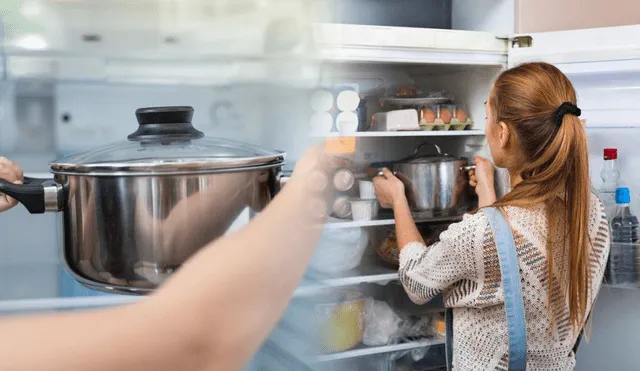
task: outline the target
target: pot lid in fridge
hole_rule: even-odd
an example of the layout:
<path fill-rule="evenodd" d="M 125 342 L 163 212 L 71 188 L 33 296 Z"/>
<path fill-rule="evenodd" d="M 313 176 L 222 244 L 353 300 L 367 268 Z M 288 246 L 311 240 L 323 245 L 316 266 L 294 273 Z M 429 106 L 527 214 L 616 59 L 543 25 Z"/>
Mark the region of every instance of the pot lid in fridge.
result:
<path fill-rule="evenodd" d="M 398 162 L 401 163 L 424 163 L 447 162 L 454 162 L 460 160 L 460 158 L 455 156 L 450 155 L 442 152 L 439 146 L 431 143 L 423 143 L 416 148 L 413 155 Z M 428 154 L 421 154 L 421 149 L 426 146 L 432 146 L 436 151 L 436 153 Z"/>
<path fill-rule="evenodd" d="M 54 162 L 51 166 L 53 174 L 122 175 L 169 174 L 199 172 L 218 172 L 267 167 L 283 166 L 285 153 L 269 150 L 257 146 L 221 138 L 206 137 L 191 124 L 194 111 L 192 107 L 152 107 L 137 109 L 136 114 L 139 125 L 137 131 L 128 136 L 128 139 L 85 152 L 71 155 Z"/>

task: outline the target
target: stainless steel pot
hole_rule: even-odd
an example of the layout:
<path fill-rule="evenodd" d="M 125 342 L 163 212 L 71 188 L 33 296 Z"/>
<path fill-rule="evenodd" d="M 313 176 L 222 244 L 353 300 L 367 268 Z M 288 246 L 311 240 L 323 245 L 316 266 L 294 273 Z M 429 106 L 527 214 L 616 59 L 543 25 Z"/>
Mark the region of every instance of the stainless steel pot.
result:
<path fill-rule="evenodd" d="M 467 172 L 475 168 L 475 166 L 469 166 L 467 160 L 442 153 L 439 146 L 429 143 L 424 143 L 416 148 L 414 155 L 393 164 L 393 169 L 399 179 L 403 181 L 410 207 L 414 211 L 420 212 L 431 211 L 446 211 L 455 209 L 464 205 L 463 198 L 467 185 Z M 437 151 L 436 155 L 420 155 L 420 150 L 426 145 L 434 146 Z"/>
<path fill-rule="evenodd" d="M 78 281 L 89 288 L 109 292 L 144 294 L 153 290 L 184 262 L 204 245 L 225 233 L 243 210 L 261 211 L 280 188 L 285 154 L 237 142 L 207 137 L 192 126 L 193 107 L 156 107 L 137 109 L 138 129 L 124 141 L 62 159 L 51 164 L 52 180 L 26 178 L 23 186 L 0 181 L 0 191 L 17 199 L 32 213 L 62 212 L 61 222 L 64 233 L 62 259 L 69 273 Z"/>

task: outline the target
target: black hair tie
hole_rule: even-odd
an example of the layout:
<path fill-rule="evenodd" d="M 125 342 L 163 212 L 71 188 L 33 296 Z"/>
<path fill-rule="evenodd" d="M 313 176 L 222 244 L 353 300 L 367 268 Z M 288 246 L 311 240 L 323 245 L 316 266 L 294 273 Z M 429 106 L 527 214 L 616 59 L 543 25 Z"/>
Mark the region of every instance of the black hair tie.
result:
<path fill-rule="evenodd" d="M 560 106 L 555 113 L 556 125 L 561 126 L 563 119 L 566 114 L 570 114 L 579 117 L 581 114 L 581 110 L 574 104 L 570 102 L 563 102 Z"/>

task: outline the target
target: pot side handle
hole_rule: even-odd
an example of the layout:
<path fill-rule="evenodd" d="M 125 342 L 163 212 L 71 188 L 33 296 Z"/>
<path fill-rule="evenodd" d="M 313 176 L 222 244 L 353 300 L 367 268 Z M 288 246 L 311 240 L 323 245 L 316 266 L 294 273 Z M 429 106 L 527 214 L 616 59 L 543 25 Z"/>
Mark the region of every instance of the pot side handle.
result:
<path fill-rule="evenodd" d="M 14 184 L 0 179 L 0 192 L 9 196 L 15 199 L 23 205 L 32 214 L 41 214 L 47 211 L 60 211 L 64 205 L 63 198 L 63 187 L 52 179 L 41 179 L 24 177 L 24 184 Z"/>

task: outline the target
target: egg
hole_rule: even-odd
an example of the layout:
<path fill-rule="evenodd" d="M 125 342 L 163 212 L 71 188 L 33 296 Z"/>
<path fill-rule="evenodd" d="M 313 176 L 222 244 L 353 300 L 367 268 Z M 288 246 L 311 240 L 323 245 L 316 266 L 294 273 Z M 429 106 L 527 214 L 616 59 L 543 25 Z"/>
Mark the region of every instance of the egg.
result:
<path fill-rule="evenodd" d="M 422 118 L 425 122 L 429 123 L 433 123 L 434 122 L 436 118 L 436 113 L 431 109 L 427 108 L 422 110 Z"/>
<path fill-rule="evenodd" d="M 452 117 L 451 111 L 450 110 L 446 108 L 442 108 L 441 110 L 440 108 L 440 117 L 445 124 L 450 124 Z"/>
<path fill-rule="evenodd" d="M 467 118 L 468 118 L 467 114 L 464 110 L 460 109 L 456 109 L 455 112 L 454 117 L 460 122 L 466 122 Z"/>

